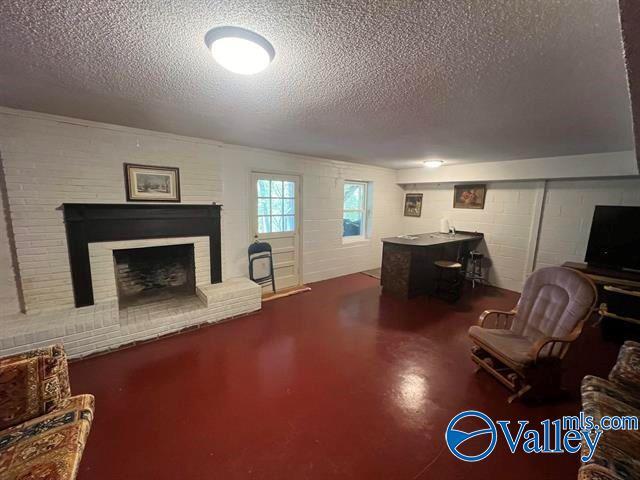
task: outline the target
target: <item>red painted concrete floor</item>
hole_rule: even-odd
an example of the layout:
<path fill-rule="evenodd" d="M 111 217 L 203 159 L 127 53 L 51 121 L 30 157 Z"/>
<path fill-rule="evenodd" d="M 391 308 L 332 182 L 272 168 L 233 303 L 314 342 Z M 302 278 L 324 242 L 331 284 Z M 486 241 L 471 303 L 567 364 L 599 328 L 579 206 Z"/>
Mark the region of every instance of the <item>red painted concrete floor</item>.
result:
<path fill-rule="evenodd" d="M 605 374 L 613 363 L 618 346 L 601 341 L 599 328 L 590 327 L 568 356 L 567 384 L 575 397 L 548 405 L 506 404 L 507 391 L 485 373 L 474 374 L 466 331 L 484 308 L 511 308 L 517 296 L 510 292 L 485 287 L 467 295 L 455 306 L 424 297 L 405 302 L 380 294 L 376 279 L 358 274 L 313 284 L 311 292 L 266 303 L 261 313 L 75 363 L 70 367 L 73 390 L 96 395 L 96 417 L 81 467 L 80 480 L 125 479 L 443 479 L 575 479 L 579 461 L 574 455 L 511 455 L 502 440 L 490 457 L 480 463 L 464 463 L 454 458 L 444 445 L 444 431 L 451 418 L 463 409 L 479 409 L 495 419 L 525 419 L 536 421 L 578 412 L 577 386 L 582 374 Z"/>

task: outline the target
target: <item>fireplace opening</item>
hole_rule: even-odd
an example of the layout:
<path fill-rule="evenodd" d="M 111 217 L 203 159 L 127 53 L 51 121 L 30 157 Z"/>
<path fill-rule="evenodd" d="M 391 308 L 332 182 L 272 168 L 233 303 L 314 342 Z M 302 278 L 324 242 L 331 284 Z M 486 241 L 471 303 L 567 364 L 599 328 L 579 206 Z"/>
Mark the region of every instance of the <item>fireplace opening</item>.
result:
<path fill-rule="evenodd" d="M 115 266 L 117 289 L 120 309 L 139 305 L 143 305 L 177 297 L 195 296 L 195 281 L 194 248 L 192 244 L 113 250 Z"/>

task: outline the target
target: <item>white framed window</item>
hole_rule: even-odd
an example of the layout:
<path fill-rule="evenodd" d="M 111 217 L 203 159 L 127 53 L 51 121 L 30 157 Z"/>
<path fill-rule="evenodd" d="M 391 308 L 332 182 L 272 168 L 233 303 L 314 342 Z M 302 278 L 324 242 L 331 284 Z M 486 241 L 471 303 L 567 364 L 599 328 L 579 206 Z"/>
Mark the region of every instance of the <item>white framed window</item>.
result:
<path fill-rule="evenodd" d="M 343 241 L 357 241 L 366 239 L 367 235 L 368 207 L 368 183 L 359 181 L 344 181 L 343 216 Z"/>

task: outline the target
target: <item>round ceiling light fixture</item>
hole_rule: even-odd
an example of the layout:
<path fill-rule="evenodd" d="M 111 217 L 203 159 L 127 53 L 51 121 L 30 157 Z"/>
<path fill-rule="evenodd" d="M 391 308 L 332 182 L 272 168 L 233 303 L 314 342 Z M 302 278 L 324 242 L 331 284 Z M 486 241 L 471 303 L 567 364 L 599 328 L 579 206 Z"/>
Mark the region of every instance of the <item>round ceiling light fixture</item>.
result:
<path fill-rule="evenodd" d="M 275 51 L 270 42 L 260 35 L 244 28 L 228 26 L 212 28 L 205 36 L 205 43 L 210 50 L 214 59 L 223 67 L 232 72 L 245 75 L 255 74 L 267 68 L 275 56 Z"/>
<path fill-rule="evenodd" d="M 441 166 L 445 163 L 443 160 L 428 160 L 423 162 L 423 165 L 427 168 L 437 168 Z"/>

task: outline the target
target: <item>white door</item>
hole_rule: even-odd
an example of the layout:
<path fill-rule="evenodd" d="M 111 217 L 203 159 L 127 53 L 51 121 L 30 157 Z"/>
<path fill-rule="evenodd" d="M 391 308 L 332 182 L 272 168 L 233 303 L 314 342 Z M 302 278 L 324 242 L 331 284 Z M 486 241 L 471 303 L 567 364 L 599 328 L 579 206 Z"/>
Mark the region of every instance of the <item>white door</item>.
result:
<path fill-rule="evenodd" d="M 252 173 L 252 200 L 253 210 L 251 218 L 254 233 L 253 238 L 270 243 L 272 247 L 276 287 L 277 290 L 298 286 L 300 282 L 299 233 L 299 177 L 287 175 Z M 271 291 L 270 286 L 265 286 L 265 292 Z"/>

